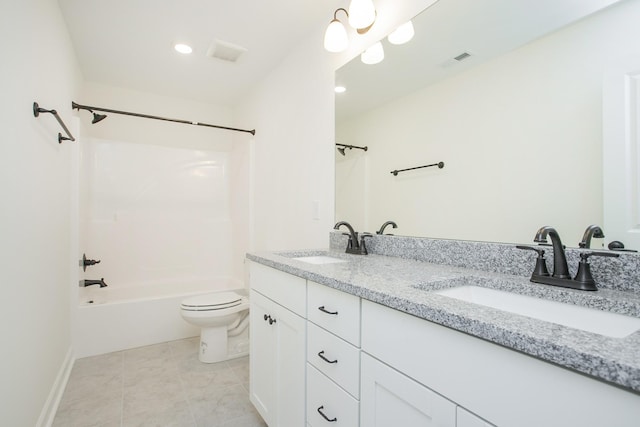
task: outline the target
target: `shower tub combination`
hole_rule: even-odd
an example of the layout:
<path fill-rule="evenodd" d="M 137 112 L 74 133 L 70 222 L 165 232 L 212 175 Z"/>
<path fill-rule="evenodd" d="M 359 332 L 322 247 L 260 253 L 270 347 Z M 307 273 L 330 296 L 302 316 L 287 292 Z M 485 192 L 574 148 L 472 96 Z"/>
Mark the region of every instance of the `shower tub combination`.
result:
<path fill-rule="evenodd" d="M 199 328 L 189 324 L 180 316 L 181 301 L 188 297 L 207 293 L 232 291 L 244 296 L 249 296 L 241 281 L 225 278 L 219 279 L 173 283 L 157 283 L 123 287 L 110 284 L 104 288 L 93 286 L 79 289 L 79 304 L 76 312 L 74 348 L 76 357 L 80 358 L 196 336 L 200 334 Z M 243 332 L 235 336 L 230 336 L 228 342 L 229 358 L 240 357 L 249 354 L 248 327 Z"/>

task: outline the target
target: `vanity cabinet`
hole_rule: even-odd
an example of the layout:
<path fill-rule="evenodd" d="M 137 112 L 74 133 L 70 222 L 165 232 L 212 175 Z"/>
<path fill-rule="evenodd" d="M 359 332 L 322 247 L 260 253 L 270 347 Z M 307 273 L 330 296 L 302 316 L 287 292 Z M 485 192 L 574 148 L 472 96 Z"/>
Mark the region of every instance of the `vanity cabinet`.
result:
<path fill-rule="evenodd" d="M 454 404 L 458 427 L 512 426 L 525 427 L 554 426 L 596 426 L 637 427 L 640 419 L 640 398 L 636 394 L 495 344 L 363 299 L 362 306 L 362 425 L 378 425 L 365 422 L 366 413 L 376 410 L 380 397 L 371 397 L 372 384 L 381 390 L 388 389 L 380 379 L 382 368 L 367 361 L 372 358 L 403 377 L 405 387 L 410 388 L 408 378 L 415 382 L 414 387 L 420 390 L 420 385 Z M 399 393 L 404 388 L 396 386 L 395 404 L 405 400 Z M 387 384 L 392 382 L 384 377 Z M 406 406 L 413 404 L 401 402 Z"/>
<path fill-rule="evenodd" d="M 250 344 L 252 350 L 250 356 L 250 400 L 258 411 L 269 427 L 299 427 L 305 424 L 305 364 L 306 322 L 304 315 L 306 308 L 306 280 L 254 263 L 250 264 L 250 282 L 251 286 L 250 299 Z"/>
<path fill-rule="evenodd" d="M 307 308 L 307 424 L 312 427 L 334 426 L 339 427 L 359 426 L 360 368 L 360 298 L 308 280 L 307 287 L 308 296 Z"/>

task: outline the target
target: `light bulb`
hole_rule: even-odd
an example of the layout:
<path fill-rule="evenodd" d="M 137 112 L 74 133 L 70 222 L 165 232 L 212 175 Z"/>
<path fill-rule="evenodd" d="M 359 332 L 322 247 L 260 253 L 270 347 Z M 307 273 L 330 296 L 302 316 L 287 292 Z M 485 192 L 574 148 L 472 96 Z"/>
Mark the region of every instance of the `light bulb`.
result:
<path fill-rule="evenodd" d="M 348 37 L 346 29 L 342 23 L 338 19 L 333 19 L 330 23 L 325 33 L 324 42 L 324 46 L 327 51 L 337 53 L 342 52 L 346 50 L 348 46 Z"/>
<path fill-rule="evenodd" d="M 369 27 L 374 23 L 376 16 L 376 11 L 372 0 L 352 0 L 349 6 L 348 12 L 349 20 L 349 24 L 356 29 L 361 29 Z"/>
<path fill-rule="evenodd" d="M 411 20 L 400 26 L 388 36 L 388 41 L 392 44 L 396 45 L 400 45 L 406 43 L 412 39 L 415 33 Z"/>
<path fill-rule="evenodd" d="M 336 94 L 337 93 L 342 93 L 346 92 L 346 88 L 343 86 L 335 86 L 334 90 Z"/>
<path fill-rule="evenodd" d="M 384 59 L 384 51 L 381 42 L 377 42 L 364 51 L 361 55 L 361 61 L 366 64 L 371 65 L 376 64 L 380 62 Z"/>

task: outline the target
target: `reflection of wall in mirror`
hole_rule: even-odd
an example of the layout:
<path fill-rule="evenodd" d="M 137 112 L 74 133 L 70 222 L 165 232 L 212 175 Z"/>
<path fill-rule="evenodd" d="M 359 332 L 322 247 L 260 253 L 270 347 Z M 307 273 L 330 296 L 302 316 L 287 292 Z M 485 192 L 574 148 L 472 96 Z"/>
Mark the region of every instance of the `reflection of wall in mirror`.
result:
<path fill-rule="evenodd" d="M 367 152 L 358 150 L 345 150 L 345 154 L 343 157 L 336 149 L 336 186 L 335 190 L 336 208 L 335 216 L 337 221 L 346 220 L 358 231 L 365 231 L 364 227 L 367 223 L 365 207 L 368 197 L 367 193 L 368 189 L 366 178 L 367 162 Z"/>
<path fill-rule="evenodd" d="M 341 124 L 336 129 L 337 139 L 344 143 L 370 146 L 367 153 L 368 171 L 358 170 L 362 176 L 352 180 L 368 183 L 367 199 L 358 217 L 366 220 L 359 229 L 371 231 L 387 219 L 398 222 L 397 234 L 459 239 L 516 242 L 530 242 L 536 229 L 543 225 L 555 225 L 567 246 L 576 246 L 588 224 L 602 224 L 602 78 L 608 63 L 616 58 L 633 53 L 640 54 L 640 27 L 637 23 L 640 16 L 640 1 L 627 1 L 619 4 L 506 54 Z M 336 210 L 340 219 L 350 221 L 348 214 L 358 208 L 341 206 L 353 199 L 346 193 L 336 198 Z M 430 168 L 392 176 L 391 170 L 445 161 L 445 169 Z M 337 190 L 341 187 L 340 181 L 347 163 L 336 162 Z"/>

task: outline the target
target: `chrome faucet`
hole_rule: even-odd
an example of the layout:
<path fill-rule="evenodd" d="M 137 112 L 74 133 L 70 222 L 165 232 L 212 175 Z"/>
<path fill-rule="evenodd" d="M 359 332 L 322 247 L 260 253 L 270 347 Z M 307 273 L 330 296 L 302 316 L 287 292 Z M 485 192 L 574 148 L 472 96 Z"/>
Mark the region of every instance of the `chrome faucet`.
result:
<path fill-rule="evenodd" d="M 358 234 L 348 222 L 344 221 L 341 221 L 335 224 L 334 229 L 337 230 L 342 226 L 346 226 L 350 233 L 343 233 L 349 236 L 347 247 L 345 252 L 352 254 L 366 255 L 368 254 L 365 243 L 365 237 L 371 237 L 371 234 L 363 234 L 360 241 L 358 241 Z"/>
<path fill-rule="evenodd" d="M 382 225 L 378 231 L 376 231 L 376 234 L 380 235 L 384 234 L 384 231 L 386 227 L 390 225 L 393 229 L 397 228 L 397 224 L 395 222 L 391 221 L 388 221 L 383 224 Z"/>
<path fill-rule="evenodd" d="M 92 280 L 86 279 L 81 281 L 80 284 L 81 287 L 85 287 L 95 285 L 99 285 L 100 287 L 101 288 L 109 286 L 104 282 L 104 278 L 102 278 L 98 280 Z"/>
<path fill-rule="evenodd" d="M 605 236 L 600 226 L 594 225 L 589 225 L 585 231 L 583 236 L 581 242 L 579 242 L 579 248 L 590 248 L 591 238 L 604 238 Z"/>

